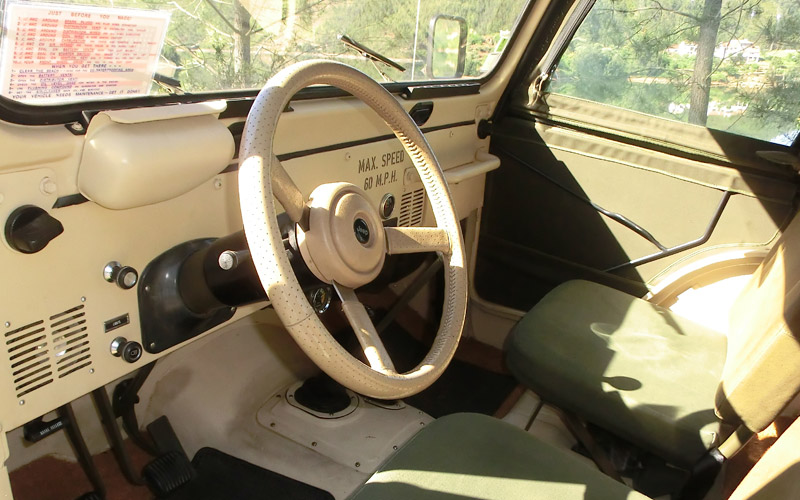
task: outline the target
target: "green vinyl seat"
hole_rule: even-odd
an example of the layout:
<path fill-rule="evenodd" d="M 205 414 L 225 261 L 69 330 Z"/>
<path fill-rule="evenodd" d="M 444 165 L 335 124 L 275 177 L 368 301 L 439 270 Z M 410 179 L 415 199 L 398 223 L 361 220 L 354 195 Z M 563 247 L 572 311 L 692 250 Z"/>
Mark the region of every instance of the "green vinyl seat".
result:
<path fill-rule="evenodd" d="M 531 388 L 546 401 L 568 410 L 679 465 L 690 466 L 720 440 L 720 435 L 725 433 L 714 411 L 715 394 L 723 371 L 726 353 L 726 339 L 724 335 L 678 316 L 663 308 L 616 290 L 591 282 L 577 280 L 564 283 L 550 292 L 515 326 L 507 342 L 506 363 L 518 380 Z"/>
<path fill-rule="evenodd" d="M 648 500 L 645 496 L 603 474 L 587 460 L 568 450 L 549 445 L 521 429 L 491 417 L 474 414 L 455 414 L 438 419 L 421 430 L 388 459 L 368 481 L 354 492 L 349 500 Z M 792 425 L 766 453 L 731 495 L 730 500 L 767 500 L 797 498 L 800 491 L 800 420 Z"/>
<path fill-rule="evenodd" d="M 351 496 L 351 500 L 469 500 L 473 499 L 492 500 L 543 500 L 548 499 L 573 500 L 647 500 L 644 496 L 603 474 L 592 465 L 571 451 L 552 446 L 516 427 L 488 416 L 464 413 L 451 415 L 437 419 L 419 432 L 389 458 L 367 482 Z"/>
<path fill-rule="evenodd" d="M 569 281 L 553 289 L 517 323 L 507 341 L 506 362 L 517 378 L 547 400 L 574 413 L 681 466 L 689 466 L 734 429 L 753 432 L 763 431 L 800 391 L 800 217 L 795 216 L 747 282 L 730 310 L 727 336 L 719 334 L 656 305 L 599 284 L 583 281 Z"/>

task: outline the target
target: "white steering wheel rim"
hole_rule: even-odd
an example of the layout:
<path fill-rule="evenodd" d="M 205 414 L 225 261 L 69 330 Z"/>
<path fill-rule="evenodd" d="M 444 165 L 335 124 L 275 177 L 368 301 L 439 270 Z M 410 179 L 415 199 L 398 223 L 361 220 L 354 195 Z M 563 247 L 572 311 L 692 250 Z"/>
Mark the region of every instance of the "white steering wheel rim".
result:
<path fill-rule="evenodd" d="M 467 293 L 467 275 L 460 229 L 449 190 L 438 162 L 420 130 L 390 93 L 371 78 L 349 66 L 331 61 L 315 60 L 301 62 L 283 70 L 271 78 L 255 100 L 247 119 L 242 140 L 239 174 L 240 203 L 246 237 L 262 285 L 283 324 L 304 352 L 324 371 L 341 384 L 361 394 L 381 399 L 395 399 L 415 394 L 431 385 L 441 374 L 452 359 L 459 341 L 466 313 Z M 444 264 L 445 296 L 442 320 L 431 350 L 417 367 L 406 373 L 397 373 L 392 369 L 374 369 L 350 355 L 329 333 L 313 310 L 295 276 L 285 252 L 276 216 L 272 182 L 281 183 L 274 166 L 278 161 L 273 152 L 273 142 L 278 120 L 292 96 L 301 89 L 314 84 L 332 85 L 350 93 L 369 105 L 387 124 L 399 139 L 419 174 L 431 203 L 437 227 L 445 231 L 449 239 L 449 251 L 441 252 Z"/>

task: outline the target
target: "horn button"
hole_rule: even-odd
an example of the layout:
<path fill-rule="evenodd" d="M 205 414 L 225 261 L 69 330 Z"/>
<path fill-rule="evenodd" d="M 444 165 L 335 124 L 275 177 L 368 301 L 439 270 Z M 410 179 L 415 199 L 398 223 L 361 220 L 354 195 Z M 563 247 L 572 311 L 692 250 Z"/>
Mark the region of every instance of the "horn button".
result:
<path fill-rule="evenodd" d="M 304 231 L 298 225 L 297 230 L 298 244 L 302 255 L 311 271 L 321 280 L 328 283 L 336 282 L 351 288 L 356 288 L 372 281 L 381 271 L 385 258 L 385 235 L 379 214 L 363 190 L 349 183 L 332 183 L 318 186 L 311 194 L 308 202 L 309 210 L 309 231 Z"/>

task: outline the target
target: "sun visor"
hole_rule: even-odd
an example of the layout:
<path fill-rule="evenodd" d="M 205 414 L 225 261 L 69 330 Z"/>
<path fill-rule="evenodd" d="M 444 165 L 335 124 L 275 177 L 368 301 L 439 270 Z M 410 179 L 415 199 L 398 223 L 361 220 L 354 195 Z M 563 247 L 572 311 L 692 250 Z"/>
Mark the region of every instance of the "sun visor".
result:
<path fill-rule="evenodd" d="M 225 101 L 101 112 L 92 119 L 86 135 L 86 141 L 76 183 L 82 195 L 108 209 L 127 209 L 157 203 L 182 195 L 209 180 L 227 167 L 234 155 L 234 140 L 229 130 L 217 118 L 226 106 Z"/>

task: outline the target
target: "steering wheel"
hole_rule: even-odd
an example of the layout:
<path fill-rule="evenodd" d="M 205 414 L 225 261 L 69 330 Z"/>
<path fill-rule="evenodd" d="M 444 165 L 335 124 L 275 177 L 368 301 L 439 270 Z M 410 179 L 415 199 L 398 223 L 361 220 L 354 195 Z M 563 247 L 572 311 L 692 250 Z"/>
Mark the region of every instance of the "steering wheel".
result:
<path fill-rule="evenodd" d="M 260 281 L 284 326 L 311 360 L 336 381 L 356 392 L 373 398 L 392 399 L 413 395 L 430 386 L 441 374 L 452 359 L 459 341 L 466 313 L 467 279 L 462 239 L 450 192 L 435 156 L 420 130 L 395 99 L 378 83 L 352 67 L 332 61 L 314 60 L 294 64 L 272 77 L 258 95 L 247 118 L 242 141 L 239 174 L 240 204 L 246 237 Z M 332 183 L 319 185 L 306 200 L 273 152 L 273 141 L 279 117 L 293 95 L 302 88 L 317 84 L 332 85 L 350 93 L 371 107 L 389 126 L 400 141 L 420 176 L 433 210 L 437 227 L 383 227 L 376 207 L 359 187 L 346 183 Z M 359 301 L 353 289 L 372 281 L 381 270 L 386 254 L 440 252 L 444 263 L 445 297 L 441 323 L 432 347 L 422 362 L 408 373 L 397 372 L 363 305 Z M 360 343 L 369 365 L 352 356 L 333 338 L 318 318 L 297 280 L 286 254 L 277 221 L 273 195 L 294 223 L 302 256 L 311 271 L 322 281 L 332 284 L 342 302 L 342 308 Z"/>

